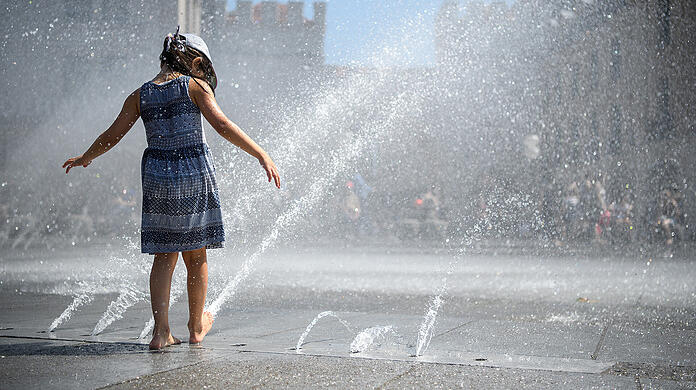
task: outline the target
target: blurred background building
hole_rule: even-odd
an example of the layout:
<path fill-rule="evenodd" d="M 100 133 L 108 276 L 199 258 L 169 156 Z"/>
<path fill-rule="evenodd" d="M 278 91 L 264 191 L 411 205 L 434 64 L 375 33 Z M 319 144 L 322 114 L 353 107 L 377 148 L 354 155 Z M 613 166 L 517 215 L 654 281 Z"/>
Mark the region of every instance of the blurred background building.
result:
<path fill-rule="evenodd" d="M 691 37 L 696 36 L 696 8 L 687 1 L 552 1 L 518 0 L 508 7 L 504 2 L 483 3 L 467 2 L 462 16 L 458 1 L 444 1 L 437 23 L 437 65 L 454 71 L 455 78 L 462 80 L 456 68 L 465 68 L 477 76 L 464 80 L 489 90 L 500 89 L 506 92 L 462 101 L 462 105 L 485 103 L 476 111 L 490 113 L 478 116 L 485 131 L 502 136 L 508 131 L 517 133 L 515 139 L 531 134 L 538 135 L 540 152 L 536 168 L 541 180 L 533 180 L 534 185 L 541 185 L 547 194 L 545 210 L 561 210 L 563 196 L 573 184 L 581 186 L 588 180 L 602 183 L 606 206 L 627 196 L 635 206 L 634 212 L 643 233 L 648 234 L 655 226 L 660 214 L 660 195 L 666 188 L 680 198 L 682 223 L 687 227 L 695 210 L 693 186 L 694 180 L 694 136 L 696 72 L 694 68 L 696 46 Z"/>

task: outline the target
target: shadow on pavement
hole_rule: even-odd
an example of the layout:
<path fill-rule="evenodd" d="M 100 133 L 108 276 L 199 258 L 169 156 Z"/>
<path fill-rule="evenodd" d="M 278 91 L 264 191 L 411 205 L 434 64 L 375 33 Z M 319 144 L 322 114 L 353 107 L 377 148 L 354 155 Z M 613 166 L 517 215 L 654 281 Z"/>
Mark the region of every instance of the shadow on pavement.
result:
<path fill-rule="evenodd" d="M 119 343 L 82 343 L 71 345 L 55 345 L 56 342 L 46 341 L 42 342 L 23 343 L 0 345 L 0 355 L 4 357 L 9 356 L 84 356 L 115 355 L 150 352 L 147 345 Z"/>

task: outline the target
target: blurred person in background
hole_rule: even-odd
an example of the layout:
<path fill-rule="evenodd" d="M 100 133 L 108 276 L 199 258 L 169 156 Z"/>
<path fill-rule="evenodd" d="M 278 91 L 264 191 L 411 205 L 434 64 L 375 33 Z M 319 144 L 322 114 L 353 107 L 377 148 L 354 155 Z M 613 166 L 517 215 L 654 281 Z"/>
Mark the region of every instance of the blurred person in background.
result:
<path fill-rule="evenodd" d="M 361 213 L 361 205 L 359 196 L 355 193 L 355 185 L 353 181 L 350 180 L 345 183 L 342 200 L 343 216 L 344 225 L 346 226 L 346 233 L 354 237 L 358 235 L 359 231 L 358 221 Z"/>
<path fill-rule="evenodd" d="M 613 221 L 615 227 L 613 230 L 614 241 L 620 243 L 626 243 L 634 241 L 635 232 L 635 228 L 633 225 L 634 216 L 633 215 L 633 203 L 631 200 L 631 196 L 629 192 L 625 191 L 622 196 L 620 202 L 613 204 L 614 222 Z"/>
<path fill-rule="evenodd" d="M 581 216 L 580 193 L 577 182 L 572 182 L 567 189 L 563 204 L 563 220 L 561 229 L 562 239 L 565 240 L 572 240 L 577 239 L 581 230 L 581 222 L 580 224 Z"/>
<path fill-rule="evenodd" d="M 661 192 L 659 209 L 660 214 L 658 218 L 657 223 L 665 239 L 665 244 L 669 247 L 673 245 L 676 239 L 681 239 L 683 236 L 683 217 L 680 203 L 681 199 L 681 195 L 676 189 L 666 189 Z"/>

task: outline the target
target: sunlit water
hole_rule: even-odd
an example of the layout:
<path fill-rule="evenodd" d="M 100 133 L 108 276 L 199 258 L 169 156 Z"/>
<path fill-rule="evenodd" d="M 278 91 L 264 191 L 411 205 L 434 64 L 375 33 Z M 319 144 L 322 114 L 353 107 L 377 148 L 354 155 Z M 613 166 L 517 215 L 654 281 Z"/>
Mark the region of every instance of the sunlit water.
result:
<path fill-rule="evenodd" d="M 91 303 L 93 299 L 93 294 L 85 292 L 76 292 L 72 302 L 68 305 L 65 309 L 50 325 L 47 330 L 51 332 L 59 326 L 65 322 L 69 320 L 73 313 L 77 310 L 82 306 Z"/>
<path fill-rule="evenodd" d="M 438 312 L 443 302 L 442 294 L 437 294 L 432 300 L 421 324 L 418 330 L 418 335 L 415 352 L 414 356 L 421 356 L 429 345 L 432 338 L 433 332 Z"/>
<path fill-rule="evenodd" d="M 391 333 L 396 333 L 391 325 L 387 325 L 385 326 L 376 326 L 364 329 L 364 330 L 357 334 L 351 343 L 350 348 L 350 352 L 353 353 L 365 352 L 377 341 L 385 337 Z"/>
<path fill-rule="evenodd" d="M 321 319 L 328 316 L 334 318 L 346 328 L 351 335 L 355 333 L 354 332 L 348 322 L 339 317 L 337 314 L 331 311 L 325 311 L 318 314 L 308 325 L 304 331 L 300 336 L 296 344 L 295 349 L 296 353 L 301 353 L 302 346 L 303 346 L 306 338 L 317 323 Z"/>

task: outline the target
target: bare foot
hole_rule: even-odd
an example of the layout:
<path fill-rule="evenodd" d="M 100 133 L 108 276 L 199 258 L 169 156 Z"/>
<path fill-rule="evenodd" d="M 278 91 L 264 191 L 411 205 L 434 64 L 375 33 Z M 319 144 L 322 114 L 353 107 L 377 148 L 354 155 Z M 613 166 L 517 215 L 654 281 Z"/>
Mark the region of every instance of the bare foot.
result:
<path fill-rule="evenodd" d="M 202 317 L 200 326 L 192 327 L 189 325 L 190 334 L 189 343 L 192 344 L 197 344 L 201 342 L 210 330 L 212 326 L 214 320 L 212 314 L 208 311 L 204 312 Z"/>
<path fill-rule="evenodd" d="M 181 340 L 171 335 L 168 331 L 166 335 L 160 334 L 154 334 L 152 339 L 149 345 L 149 350 L 158 350 L 171 345 L 176 345 L 181 344 Z"/>

